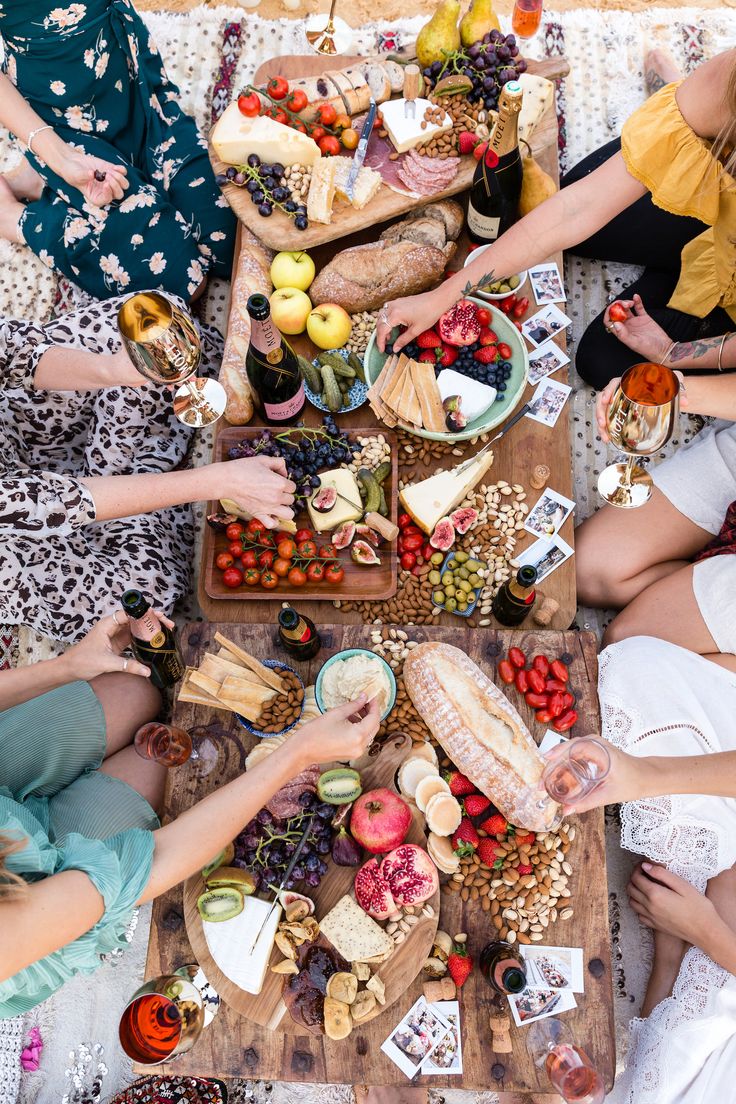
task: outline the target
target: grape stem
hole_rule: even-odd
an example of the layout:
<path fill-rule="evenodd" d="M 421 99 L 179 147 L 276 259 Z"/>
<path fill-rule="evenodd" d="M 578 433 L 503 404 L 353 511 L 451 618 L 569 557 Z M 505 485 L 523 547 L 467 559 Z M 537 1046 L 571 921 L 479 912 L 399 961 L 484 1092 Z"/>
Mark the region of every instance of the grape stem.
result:
<path fill-rule="evenodd" d="M 256 181 L 268 197 L 270 202 L 281 210 L 288 217 L 295 219 L 297 212 L 289 212 L 285 207 L 285 203 L 280 202 L 275 200 L 272 192 L 268 191 L 257 168 L 244 164 L 245 165 L 235 166 L 238 172 L 243 174 Z M 230 179 L 227 183 L 234 183 Z M 246 185 L 239 185 L 242 187 Z"/>

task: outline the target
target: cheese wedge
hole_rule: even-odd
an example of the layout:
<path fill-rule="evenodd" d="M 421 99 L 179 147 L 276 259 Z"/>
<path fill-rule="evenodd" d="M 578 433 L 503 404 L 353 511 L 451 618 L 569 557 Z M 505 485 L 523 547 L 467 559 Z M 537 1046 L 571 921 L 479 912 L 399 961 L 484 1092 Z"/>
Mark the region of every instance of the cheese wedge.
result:
<path fill-rule="evenodd" d="M 335 194 L 335 183 L 336 167 L 334 158 L 324 158 L 314 165 L 312 172 L 307 202 L 307 213 L 309 221 L 329 224 L 332 219 L 332 211 Z"/>
<path fill-rule="evenodd" d="M 451 131 L 454 122 L 446 112 L 442 125 L 430 122 L 422 129 L 425 110 L 437 107 L 424 98 L 417 98 L 414 102 L 416 106 L 416 118 L 405 116 L 405 100 L 401 98 L 386 102 L 381 108 L 384 129 L 388 132 L 389 137 L 397 152 L 402 153 L 427 142 L 441 134 Z"/>
<path fill-rule="evenodd" d="M 282 907 L 276 904 L 271 913 L 271 902 L 252 896 L 246 897 L 243 911 L 229 920 L 217 922 L 201 921 L 209 952 L 221 972 L 239 988 L 253 995 L 259 994 L 263 986 L 272 952 L 275 935 L 282 916 Z M 247 954 L 256 932 L 263 925 L 253 950 Z"/>
<path fill-rule="evenodd" d="M 529 142 L 533 132 L 541 121 L 545 113 L 554 104 L 554 84 L 548 79 L 528 73 L 523 73 L 517 79 L 524 92 L 521 111 L 519 117 L 519 137 Z"/>
<path fill-rule="evenodd" d="M 472 379 L 450 368 L 441 370 L 437 380 L 440 396 L 443 401 L 448 397 L 456 395 L 460 396 L 462 412 L 470 423 L 490 408 L 496 399 L 497 392 L 496 388 Z"/>
<path fill-rule="evenodd" d="M 307 506 L 312 526 L 318 533 L 333 529 L 348 521 L 359 521 L 364 512 L 357 482 L 353 473 L 346 469 L 341 468 L 319 474 L 321 487 L 333 487 L 337 493 L 337 498 L 333 507 L 325 513 L 315 510 L 310 499 Z"/>
<path fill-rule="evenodd" d="M 225 111 L 211 132 L 211 142 L 217 157 L 226 164 L 239 165 L 245 164 L 250 153 L 258 155 L 264 163 L 278 162 L 286 166 L 296 164 L 314 166 L 321 158 L 321 152 L 315 142 L 306 135 L 265 116 L 249 118 L 241 113 L 236 103 L 232 103 Z"/>
<path fill-rule="evenodd" d="M 379 172 L 365 166 L 361 167 L 355 181 L 352 199 L 348 197 L 346 189 L 348 177 L 352 166 L 352 159 L 344 157 L 330 158 L 335 163 L 335 190 L 338 198 L 350 203 L 354 209 L 361 209 L 367 205 L 380 189 L 382 185 L 382 178 Z"/>
<path fill-rule="evenodd" d="M 421 482 L 409 485 L 400 492 L 400 500 L 403 507 L 417 525 L 427 534 L 431 534 L 439 520 L 447 515 L 461 502 L 493 464 L 493 454 L 490 450 L 460 473 L 457 468 L 438 473 Z"/>
<path fill-rule="evenodd" d="M 345 894 L 320 922 L 320 931 L 343 957 L 350 962 L 363 961 L 381 956 L 381 961 L 392 953 L 394 946 L 393 941 L 373 919 L 369 917 L 351 896 Z"/>

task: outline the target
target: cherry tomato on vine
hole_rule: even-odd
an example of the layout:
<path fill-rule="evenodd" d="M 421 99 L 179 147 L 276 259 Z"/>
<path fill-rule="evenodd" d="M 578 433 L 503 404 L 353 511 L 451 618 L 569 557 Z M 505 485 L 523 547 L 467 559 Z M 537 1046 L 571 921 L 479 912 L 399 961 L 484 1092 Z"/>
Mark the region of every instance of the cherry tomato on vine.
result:
<path fill-rule="evenodd" d="M 271 550 L 263 550 L 257 557 L 258 565 L 262 568 L 269 569 L 271 568 L 276 557 L 274 552 Z"/>
<path fill-rule="evenodd" d="M 351 127 L 351 119 L 347 114 L 341 113 L 343 114 L 338 114 L 333 125 L 335 129 L 343 130 Z"/>
<path fill-rule="evenodd" d="M 508 659 L 514 667 L 521 669 L 525 667 L 526 663 L 526 658 L 522 650 L 517 647 L 512 647 L 508 653 Z"/>
<path fill-rule="evenodd" d="M 308 528 L 299 528 L 293 538 L 296 541 L 297 545 L 303 541 L 308 540 L 314 540 L 314 534 L 312 530 Z"/>
<path fill-rule="evenodd" d="M 350 127 L 342 131 L 341 140 L 343 147 L 350 150 L 356 149 L 359 141 L 359 136 L 357 132 L 354 128 Z"/>
<path fill-rule="evenodd" d="M 284 110 L 277 110 L 273 115 L 274 120 L 279 123 L 283 125 L 288 125 L 289 118 Z"/>
<path fill-rule="evenodd" d="M 243 582 L 244 577 L 242 571 L 234 567 L 230 567 L 223 572 L 223 584 L 229 588 L 235 588 L 240 586 Z"/>
<path fill-rule="evenodd" d="M 313 539 L 307 539 L 298 543 L 297 547 L 297 551 L 300 557 L 311 559 L 317 555 L 317 546 Z"/>
<path fill-rule="evenodd" d="M 329 103 L 324 103 L 319 105 L 317 112 L 317 116 L 321 124 L 325 126 L 333 126 L 337 117 L 337 112 L 333 104 Z"/>
<path fill-rule="evenodd" d="M 338 138 L 332 135 L 326 135 L 318 141 L 319 148 L 323 155 L 328 156 L 334 156 L 339 155 L 341 146 Z"/>
<path fill-rule="evenodd" d="M 309 131 L 309 135 L 314 141 L 318 143 L 320 139 L 324 137 L 327 133 L 324 127 L 318 125 L 316 126 L 312 126 Z"/>
<path fill-rule="evenodd" d="M 309 581 L 314 582 L 320 582 L 324 577 L 324 565 L 319 561 L 316 560 L 309 564 L 306 570 L 306 574 Z"/>
<path fill-rule="evenodd" d="M 272 569 L 275 574 L 280 577 L 286 577 L 293 566 L 291 559 L 285 559 L 281 557 L 277 557 L 273 562 Z"/>
<path fill-rule="evenodd" d="M 259 96 L 254 92 L 246 94 L 244 93 L 238 97 L 238 107 L 241 113 L 247 117 L 255 117 L 260 113 L 261 107 L 261 102 Z"/>
<path fill-rule="evenodd" d="M 224 571 L 233 567 L 234 561 L 233 556 L 228 552 L 220 552 L 216 558 L 216 567 L 220 570 Z"/>
<path fill-rule="evenodd" d="M 286 102 L 287 108 L 293 112 L 298 113 L 304 110 L 309 102 L 306 93 L 301 89 L 295 89 L 289 96 Z"/>
<path fill-rule="evenodd" d="M 251 549 L 248 549 L 243 552 L 241 559 L 243 567 L 247 569 L 257 567 L 257 556 L 255 550 Z"/>
<path fill-rule="evenodd" d="M 337 558 L 337 552 L 335 548 L 330 545 L 323 545 L 318 547 L 318 555 L 322 558 L 332 560 Z"/>
<path fill-rule="evenodd" d="M 274 589 L 278 586 L 279 580 L 278 576 L 272 570 L 266 569 L 261 576 L 261 584 L 266 590 Z"/>
<path fill-rule="evenodd" d="M 228 552 L 232 557 L 234 559 L 241 559 L 243 554 L 243 547 L 240 542 L 234 541 L 229 546 Z"/>
<path fill-rule="evenodd" d="M 504 683 L 509 685 L 515 681 L 515 670 L 512 664 L 506 659 L 500 661 L 497 668 L 499 676 Z"/>
<path fill-rule="evenodd" d="M 289 85 L 287 80 L 281 76 L 275 76 L 268 81 L 267 88 L 267 92 L 273 99 L 280 100 L 285 98 L 289 90 Z"/>
<path fill-rule="evenodd" d="M 295 587 L 303 587 L 307 581 L 307 575 L 300 567 L 292 567 L 288 574 L 288 582 Z"/>
<path fill-rule="evenodd" d="M 345 574 L 343 567 L 337 562 L 328 564 L 325 570 L 325 578 L 328 584 L 337 585 L 342 582 Z"/>
<path fill-rule="evenodd" d="M 261 579 L 261 573 L 255 568 L 250 568 L 245 571 L 245 576 L 244 580 L 247 586 L 255 586 L 259 584 Z"/>
<path fill-rule="evenodd" d="M 279 530 L 274 534 L 277 545 L 283 540 L 290 540 L 294 539 L 293 534 L 287 531 L 283 530 Z"/>
<path fill-rule="evenodd" d="M 283 559 L 288 560 L 293 559 L 296 552 L 296 543 L 289 537 L 279 541 L 277 547 L 278 556 Z"/>
<path fill-rule="evenodd" d="M 254 518 L 248 521 L 246 530 L 249 535 L 255 539 L 259 539 L 262 535 L 267 533 L 266 527 L 259 519 Z"/>
<path fill-rule="evenodd" d="M 236 541 L 245 530 L 243 525 L 239 522 L 235 522 L 228 525 L 225 532 L 228 541 Z"/>

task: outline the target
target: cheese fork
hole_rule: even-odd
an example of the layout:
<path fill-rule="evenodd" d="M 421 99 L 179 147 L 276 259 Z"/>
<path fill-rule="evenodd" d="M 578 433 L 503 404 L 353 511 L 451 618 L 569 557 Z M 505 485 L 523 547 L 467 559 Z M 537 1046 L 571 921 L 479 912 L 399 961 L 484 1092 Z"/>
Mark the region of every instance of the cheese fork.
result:
<path fill-rule="evenodd" d="M 404 76 L 403 95 L 405 103 L 404 110 L 405 118 L 416 119 L 416 99 L 420 96 L 422 85 L 422 78 L 420 69 L 417 65 L 411 64 L 405 67 Z"/>

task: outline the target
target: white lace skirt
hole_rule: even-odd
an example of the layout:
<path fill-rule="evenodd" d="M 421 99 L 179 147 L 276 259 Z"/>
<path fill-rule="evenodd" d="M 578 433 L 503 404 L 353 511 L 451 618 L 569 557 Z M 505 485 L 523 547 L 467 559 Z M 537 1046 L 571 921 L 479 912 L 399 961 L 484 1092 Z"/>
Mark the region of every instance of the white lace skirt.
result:
<path fill-rule="evenodd" d="M 600 657 L 599 689 L 604 737 L 632 755 L 693 755 L 736 750 L 736 727 L 732 721 L 736 704 L 736 676 L 697 655 L 660 640 L 638 636 L 607 648 Z M 621 1087 L 629 1104 L 721 1104 L 734 1099 L 736 1074 L 736 979 L 695 948 L 685 956 L 672 996 L 661 1002 L 646 1020 L 632 1020 L 630 1050 Z M 698 795 L 674 795 L 628 803 L 622 807 L 622 847 L 663 864 L 703 891 L 709 878 L 736 864 L 736 800 Z"/>

